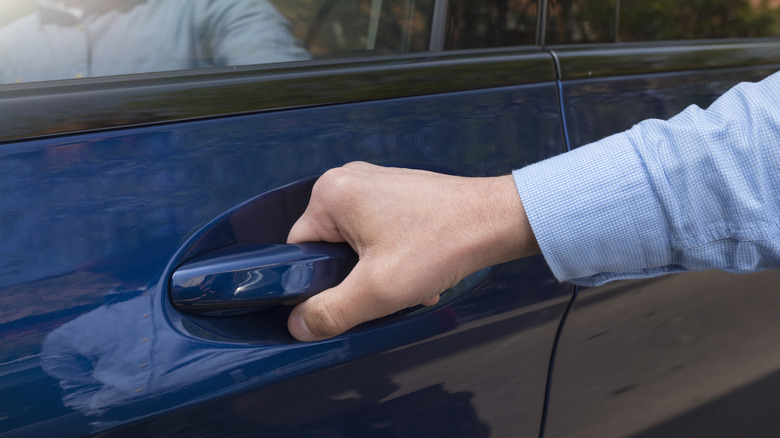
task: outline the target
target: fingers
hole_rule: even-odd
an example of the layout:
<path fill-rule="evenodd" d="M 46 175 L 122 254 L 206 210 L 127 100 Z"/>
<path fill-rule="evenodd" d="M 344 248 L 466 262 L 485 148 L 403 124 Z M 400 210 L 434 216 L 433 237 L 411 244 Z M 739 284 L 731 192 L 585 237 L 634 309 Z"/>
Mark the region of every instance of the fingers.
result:
<path fill-rule="evenodd" d="M 337 220 L 346 216 L 357 218 L 362 208 L 354 205 L 357 190 L 365 188 L 367 182 L 371 182 L 378 174 L 386 173 L 389 169 L 364 162 L 357 161 L 348 163 L 341 167 L 328 170 L 317 181 L 313 187 L 310 202 L 304 213 L 293 226 L 288 235 L 287 243 L 295 243 L 315 241 L 340 242 L 348 241 L 351 245 L 357 242 L 345 235 L 345 230 L 339 227 Z"/>
<path fill-rule="evenodd" d="M 313 242 L 322 240 L 317 232 L 313 230 L 306 214 L 304 214 L 293 226 L 288 235 L 287 239 L 287 243 L 290 244 L 305 242 Z"/>
<path fill-rule="evenodd" d="M 434 297 L 426 300 L 421 303 L 424 306 L 433 306 L 439 303 L 440 297 L 441 296 L 437 295 Z"/>
<path fill-rule="evenodd" d="M 343 187 L 345 178 L 343 169 L 331 169 L 318 179 L 313 188 L 309 204 L 303 214 L 295 223 L 288 234 L 287 243 L 294 243 L 318 241 L 335 242 L 344 242 L 345 239 L 329 212 L 336 206 L 342 204 L 342 196 L 332 188 L 339 184 Z M 371 165 L 365 163 L 348 163 L 360 167 Z"/>

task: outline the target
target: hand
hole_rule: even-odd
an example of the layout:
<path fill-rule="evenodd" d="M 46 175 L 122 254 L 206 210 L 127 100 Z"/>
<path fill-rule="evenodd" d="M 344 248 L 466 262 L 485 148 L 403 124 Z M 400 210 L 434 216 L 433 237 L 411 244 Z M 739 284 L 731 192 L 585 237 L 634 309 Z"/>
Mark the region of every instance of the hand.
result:
<path fill-rule="evenodd" d="M 440 293 L 453 286 L 464 277 L 482 268 L 539 252 L 511 176 L 488 178 L 465 178 L 417 170 L 382 167 L 356 161 L 327 172 L 315 183 L 308 207 L 289 233 L 288 243 L 319 241 L 349 243 L 359 256 L 359 262 L 341 284 L 312 297 L 294 308 L 287 323 L 292 335 L 301 341 L 311 341 L 336 335 L 363 322 L 384 316 L 410 306 L 437 304 Z"/>

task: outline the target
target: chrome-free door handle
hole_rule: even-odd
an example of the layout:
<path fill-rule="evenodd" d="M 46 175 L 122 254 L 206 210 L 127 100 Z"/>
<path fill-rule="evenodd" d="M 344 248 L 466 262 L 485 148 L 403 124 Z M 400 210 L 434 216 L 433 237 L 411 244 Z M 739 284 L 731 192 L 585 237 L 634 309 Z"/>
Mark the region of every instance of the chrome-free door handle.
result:
<path fill-rule="evenodd" d="M 249 312 L 283 304 L 294 304 L 340 283 L 357 263 L 357 254 L 346 244 L 320 243 L 301 243 L 297 244 L 238 245 L 207 253 L 185 263 L 173 272 L 170 288 L 172 301 L 177 308 L 188 312 L 209 315 L 226 315 Z"/>

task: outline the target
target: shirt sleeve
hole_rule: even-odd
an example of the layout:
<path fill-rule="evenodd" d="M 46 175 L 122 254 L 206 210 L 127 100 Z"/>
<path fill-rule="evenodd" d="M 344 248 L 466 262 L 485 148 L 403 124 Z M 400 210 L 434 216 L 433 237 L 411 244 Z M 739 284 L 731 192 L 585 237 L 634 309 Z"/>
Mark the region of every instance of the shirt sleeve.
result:
<path fill-rule="evenodd" d="M 294 37 L 289 21 L 266 0 L 245 0 L 215 1 L 211 0 L 206 3 L 207 7 L 203 15 L 206 19 L 212 55 L 216 64 L 222 66 L 243 65 L 295 61 L 311 59 L 310 55 L 299 40 Z"/>
<path fill-rule="evenodd" d="M 557 279 L 593 287 L 617 279 L 642 278 L 683 271 L 713 269 L 741 273 L 780 268 L 780 72 L 758 83 L 743 83 L 731 89 L 706 110 L 693 105 L 668 121 L 646 120 L 627 131 L 513 172 L 519 194 L 544 257 Z"/>

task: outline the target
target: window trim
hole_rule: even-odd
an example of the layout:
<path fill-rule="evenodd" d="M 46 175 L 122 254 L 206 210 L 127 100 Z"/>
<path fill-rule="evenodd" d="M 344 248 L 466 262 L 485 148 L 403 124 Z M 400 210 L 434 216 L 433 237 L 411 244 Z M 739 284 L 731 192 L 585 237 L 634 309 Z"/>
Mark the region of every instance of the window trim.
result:
<path fill-rule="evenodd" d="M 780 66 L 780 38 L 766 38 L 733 40 L 695 40 L 656 42 L 575 44 L 546 47 L 558 58 L 560 65 L 560 76 L 562 80 L 586 79 L 638 74 L 648 74 L 692 70 L 726 68 L 748 66 Z"/>
<path fill-rule="evenodd" d="M 0 112 L 7 114 L 0 129 L 0 144 L 18 140 L 73 133 L 276 110 L 395 98 L 549 82 L 556 80 L 554 65 L 550 54 L 535 45 L 507 49 L 480 49 L 341 60 L 332 60 L 140 74 L 46 82 L 0 85 Z"/>
<path fill-rule="evenodd" d="M 429 42 L 429 52 L 443 52 L 446 40 L 448 6 L 448 0 L 435 0 L 433 11 L 433 15 L 431 27 L 431 34 Z"/>

